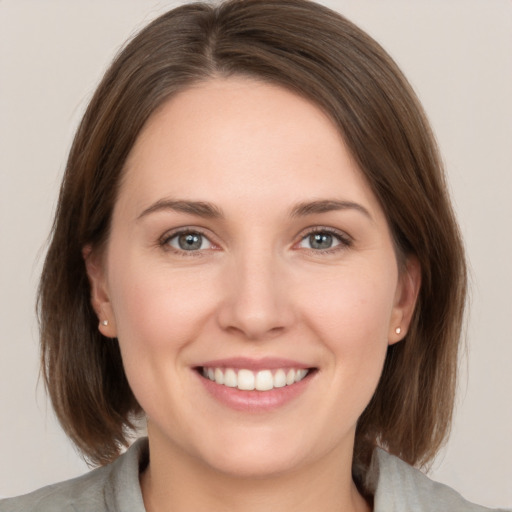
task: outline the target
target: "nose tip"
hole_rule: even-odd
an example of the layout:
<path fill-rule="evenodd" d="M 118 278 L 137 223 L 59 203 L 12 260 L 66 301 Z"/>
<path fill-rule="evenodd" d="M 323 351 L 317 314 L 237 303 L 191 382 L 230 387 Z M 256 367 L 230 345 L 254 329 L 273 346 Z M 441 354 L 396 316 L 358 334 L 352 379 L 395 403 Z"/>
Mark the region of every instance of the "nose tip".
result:
<path fill-rule="evenodd" d="M 266 339 L 271 339 L 278 336 L 284 330 L 284 326 L 278 326 L 271 327 L 267 319 L 262 317 L 262 315 L 257 316 L 253 315 L 252 317 L 245 315 L 241 322 L 240 318 L 225 325 L 225 330 L 237 336 L 242 337 L 250 341 L 254 341 Z"/>
<path fill-rule="evenodd" d="M 285 281 L 282 277 L 278 279 L 274 268 L 259 266 L 253 269 L 247 268 L 231 273 L 224 299 L 219 309 L 218 315 L 219 323 L 224 330 L 248 340 L 258 340 L 274 338 L 289 328 L 294 320 L 294 313 Z"/>

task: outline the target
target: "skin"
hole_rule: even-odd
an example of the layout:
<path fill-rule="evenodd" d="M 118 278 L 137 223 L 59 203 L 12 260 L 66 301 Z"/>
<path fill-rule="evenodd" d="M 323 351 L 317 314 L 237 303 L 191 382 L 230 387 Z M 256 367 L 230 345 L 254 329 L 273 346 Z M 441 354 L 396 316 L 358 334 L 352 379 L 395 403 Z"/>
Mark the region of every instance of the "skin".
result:
<path fill-rule="evenodd" d="M 280 87 L 245 78 L 215 79 L 196 85 L 173 97 L 151 117 L 130 153 L 114 211 L 110 238 L 104 252 L 85 251 L 93 304 L 99 316 L 101 333 L 119 340 L 127 376 L 138 401 L 147 414 L 151 461 L 140 480 L 147 511 L 232 510 L 301 511 L 370 510 L 350 478 L 355 425 L 377 386 L 388 345 L 400 341 L 406 333 L 419 287 L 419 265 L 411 259 L 400 272 L 389 228 L 381 208 L 332 122 L 312 103 Z M 227 357 L 280 357 L 301 361 L 316 369 L 302 394 L 276 410 L 255 413 L 231 409 L 208 394 L 194 368 L 203 362 Z M 223 215 L 211 217 L 159 206 L 169 200 L 209 202 Z M 182 229 L 204 234 L 200 249 L 192 251 L 181 250 L 175 233 Z M 348 208 L 290 213 L 299 205 L 323 200 L 349 202 Z M 333 235 L 331 248 L 324 250 L 311 246 L 311 229 Z"/>

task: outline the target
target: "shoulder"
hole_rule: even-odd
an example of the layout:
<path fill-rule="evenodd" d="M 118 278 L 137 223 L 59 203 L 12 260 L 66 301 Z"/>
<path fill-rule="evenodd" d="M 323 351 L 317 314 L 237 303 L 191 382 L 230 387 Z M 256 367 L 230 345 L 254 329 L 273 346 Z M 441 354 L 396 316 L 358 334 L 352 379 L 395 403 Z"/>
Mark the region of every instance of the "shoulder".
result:
<path fill-rule="evenodd" d="M 139 483 L 139 467 L 147 453 L 147 443 L 144 438 L 133 444 L 128 451 L 111 464 L 94 470 L 80 477 L 45 487 L 31 493 L 18 497 L 0 500 L 0 512 L 65 512 L 92 512 L 132 510 L 136 512 L 144 512 L 144 508 Z"/>
<path fill-rule="evenodd" d="M 112 469 L 110 465 L 92 471 L 80 477 L 45 487 L 25 495 L 0 501 L 0 512 L 25 512 L 34 511 L 41 512 L 58 511 L 95 510 L 99 511 L 106 510 L 104 491 Z"/>
<path fill-rule="evenodd" d="M 374 512 L 389 511 L 404 512 L 412 510 L 416 512 L 434 512 L 448 510 L 452 512 L 484 512 L 492 510 L 469 502 L 453 489 L 443 484 L 431 480 L 420 471 L 412 467 L 397 457 L 393 456 L 381 449 L 377 448 L 373 455 L 371 464 L 365 479 L 365 486 L 374 496 Z"/>

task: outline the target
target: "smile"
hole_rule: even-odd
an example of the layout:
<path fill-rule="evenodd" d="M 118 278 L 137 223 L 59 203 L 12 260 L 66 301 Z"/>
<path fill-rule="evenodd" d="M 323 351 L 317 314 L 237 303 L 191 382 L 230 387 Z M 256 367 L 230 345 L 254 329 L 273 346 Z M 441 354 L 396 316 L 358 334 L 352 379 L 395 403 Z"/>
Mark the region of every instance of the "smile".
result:
<path fill-rule="evenodd" d="M 220 385 L 245 391 L 269 391 L 275 388 L 282 388 L 299 382 L 305 378 L 309 373 L 309 369 L 300 368 L 274 369 L 276 370 L 265 369 L 257 371 L 252 371 L 248 369 L 242 369 L 236 370 L 232 368 L 210 367 L 202 367 L 201 372 L 204 377 Z"/>

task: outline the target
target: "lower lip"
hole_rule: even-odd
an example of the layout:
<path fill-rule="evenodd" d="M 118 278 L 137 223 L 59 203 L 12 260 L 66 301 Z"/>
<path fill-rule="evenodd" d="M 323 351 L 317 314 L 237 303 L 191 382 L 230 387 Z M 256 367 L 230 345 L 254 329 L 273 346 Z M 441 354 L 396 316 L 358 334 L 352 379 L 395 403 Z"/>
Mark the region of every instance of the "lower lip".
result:
<path fill-rule="evenodd" d="M 245 391 L 222 385 L 203 377 L 200 373 L 196 372 L 203 385 L 206 389 L 216 400 L 229 407 L 236 410 L 255 413 L 260 412 L 268 412 L 282 407 L 295 399 L 306 390 L 316 372 L 311 372 L 302 380 L 291 385 L 266 391 Z"/>

